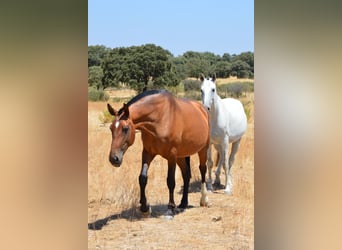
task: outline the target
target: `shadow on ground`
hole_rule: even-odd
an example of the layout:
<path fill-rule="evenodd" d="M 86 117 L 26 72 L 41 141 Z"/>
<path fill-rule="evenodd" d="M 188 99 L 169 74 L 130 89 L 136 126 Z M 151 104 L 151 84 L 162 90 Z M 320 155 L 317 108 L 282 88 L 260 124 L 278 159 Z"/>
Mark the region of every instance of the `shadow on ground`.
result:
<path fill-rule="evenodd" d="M 156 218 L 163 217 L 167 219 L 171 219 L 179 214 L 187 210 L 183 209 L 176 208 L 173 216 L 168 215 L 168 209 L 167 205 L 153 205 L 155 206 L 151 206 L 152 211 L 150 215 L 146 216 L 145 216 L 140 212 L 139 208 L 134 207 L 126 210 L 124 210 L 120 213 L 111 215 L 102 219 L 99 219 L 93 222 L 89 223 L 88 224 L 88 229 L 93 230 L 101 230 L 103 226 L 107 225 L 110 221 L 121 219 L 125 219 L 132 222 L 143 219 L 148 218 Z M 195 207 L 190 205 L 186 208 L 189 209 Z"/>
<path fill-rule="evenodd" d="M 190 182 L 189 187 L 189 193 L 196 193 L 201 192 L 201 180 L 196 180 L 192 182 Z M 214 183 L 212 184 L 213 190 L 211 191 L 216 192 L 217 190 L 221 190 L 225 188 L 225 186 L 221 184 L 216 184 Z M 182 194 L 183 190 L 183 185 L 178 192 L 178 194 Z"/>

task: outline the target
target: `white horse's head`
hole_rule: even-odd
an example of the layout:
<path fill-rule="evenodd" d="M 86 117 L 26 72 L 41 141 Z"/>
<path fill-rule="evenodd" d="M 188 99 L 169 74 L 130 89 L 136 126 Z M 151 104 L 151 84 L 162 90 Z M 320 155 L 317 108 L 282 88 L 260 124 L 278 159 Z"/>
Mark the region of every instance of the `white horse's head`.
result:
<path fill-rule="evenodd" d="M 216 95 L 216 87 L 215 80 L 216 82 L 216 77 L 214 74 L 213 78 L 205 78 L 203 74 L 200 77 L 201 83 L 202 81 L 201 88 L 201 96 L 202 102 L 205 108 L 209 111 L 214 101 L 214 99 Z"/>

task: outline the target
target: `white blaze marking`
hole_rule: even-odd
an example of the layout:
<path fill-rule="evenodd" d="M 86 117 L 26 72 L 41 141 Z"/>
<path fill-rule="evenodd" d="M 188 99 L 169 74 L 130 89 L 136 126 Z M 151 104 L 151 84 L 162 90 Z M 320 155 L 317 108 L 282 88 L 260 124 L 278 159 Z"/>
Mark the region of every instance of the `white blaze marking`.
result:
<path fill-rule="evenodd" d="M 115 128 L 118 128 L 119 126 L 119 121 L 116 121 L 115 126 Z"/>

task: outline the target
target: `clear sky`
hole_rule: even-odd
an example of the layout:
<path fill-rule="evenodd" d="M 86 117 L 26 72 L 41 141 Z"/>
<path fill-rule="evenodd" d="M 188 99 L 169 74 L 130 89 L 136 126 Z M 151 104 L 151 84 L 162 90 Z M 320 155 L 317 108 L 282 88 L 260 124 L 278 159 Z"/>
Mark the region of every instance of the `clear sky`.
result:
<path fill-rule="evenodd" d="M 88 0 L 88 45 L 104 45 L 111 48 L 118 47 L 125 47 L 152 43 L 170 51 L 175 56 L 182 55 L 185 51 L 207 52 L 212 52 L 221 56 L 225 53 L 236 54 L 247 51 L 254 51 L 254 0 L 248 0 L 134 0 Z"/>

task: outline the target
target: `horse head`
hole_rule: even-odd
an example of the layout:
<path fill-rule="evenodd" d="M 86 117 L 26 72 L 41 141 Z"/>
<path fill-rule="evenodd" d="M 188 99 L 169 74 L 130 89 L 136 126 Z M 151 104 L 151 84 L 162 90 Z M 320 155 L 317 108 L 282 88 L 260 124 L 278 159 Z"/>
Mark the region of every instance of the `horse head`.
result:
<path fill-rule="evenodd" d="M 216 75 L 213 76 L 213 78 L 205 78 L 203 74 L 201 74 L 200 79 L 202 83 L 201 86 L 201 96 L 202 102 L 205 108 L 209 111 L 214 101 L 214 100 L 216 93 L 216 82 L 215 84 L 216 79 Z"/>
<path fill-rule="evenodd" d="M 109 113 L 115 117 L 110 127 L 112 134 L 112 142 L 109 156 L 109 160 L 114 167 L 120 167 L 124 154 L 128 148 L 128 147 L 132 145 L 135 139 L 135 127 L 132 121 L 129 116 L 129 111 L 127 103 L 117 112 L 109 103 L 107 106 Z"/>

